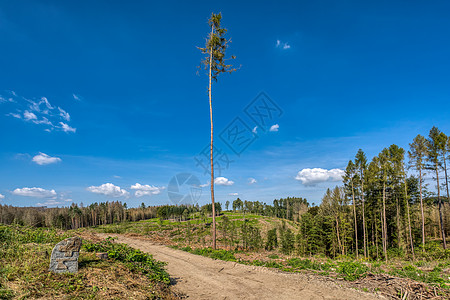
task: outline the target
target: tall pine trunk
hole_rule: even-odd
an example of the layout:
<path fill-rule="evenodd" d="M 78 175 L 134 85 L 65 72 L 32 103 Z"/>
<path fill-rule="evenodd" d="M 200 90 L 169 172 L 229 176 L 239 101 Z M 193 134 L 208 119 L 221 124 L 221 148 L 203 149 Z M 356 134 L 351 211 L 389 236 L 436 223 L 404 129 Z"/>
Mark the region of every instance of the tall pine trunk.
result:
<path fill-rule="evenodd" d="M 344 248 L 342 243 L 341 242 L 340 234 L 339 229 L 339 220 L 338 216 L 339 214 L 335 216 L 336 224 L 336 228 L 338 243 L 338 245 L 342 255 L 344 255 Z"/>
<path fill-rule="evenodd" d="M 397 245 L 400 250 L 401 247 L 401 236 L 400 219 L 400 213 L 399 200 L 397 196 L 396 199 L 396 216 L 397 234 Z"/>
<path fill-rule="evenodd" d="M 439 176 L 438 164 L 436 162 L 435 167 L 436 176 L 437 184 L 438 201 L 439 209 L 439 215 L 440 227 L 441 237 L 443 242 L 443 246 L 445 250 L 446 248 L 446 241 L 445 230 L 443 222 L 442 209 L 442 201 L 440 197 L 440 193 Z"/>
<path fill-rule="evenodd" d="M 212 236 L 213 242 L 213 249 L 216 249 L 216 233 L 215 210 L 214 187 L 214 173 L 213 150 L 213 117 L 212 112 L 213 114 L 212 107 L 212 50 L 212 46 L 210 49 L 209 76 L 209 95 L 210 117 L 211 134 L 210 153 L 211 175 L 211 194 L 212 210 L 212 214 L 213 238 Z M 214 30 L 214 26 L 212 26 L 212 30 L 211 35 L 213 34 Z"/>
<path fill-rule="evenodd" d="M 448 183 L 447 169 L 446 164 L 446 158 L 444 154 L 443 156 L 444 168 L 445 180 L 447 196 L 448 201 L 450 199 Z"/>
<path fill-rule="evenodd" d="M 384 235 L 383 240 L 383 250 L 385 258 L 386 263 L 388 259 L 387 254 L 387 233 L 386 214 L 386 206 L 385 202 L 386 194 L 386 185 L 384 181 L 383 184 L 383 231 Z"/>
<path fill-rule="evenodd" d="M 410 216 L 410 212 L 408 196 L 407 188 L 407 184 L 406 175 L 405 177 L 405 196 L 407 208 L 408 222 L 409 233 L 410 245 L 413 258 L 413 260 L 415 260 L 414 245 L 412 234 L 411 223 Z"/>
<path fill-rule="evenodd" d="M 358 239 L 357 222 L 356 207 L 354 191 L 353 182 L 353 177 L 351 182 L 352 192 L 352 196 L 353 208 L 354 214 L 355 232 L 355 238 L 356 244 L 355 242 L 356 256 L 357 260 L 359 255 L 358 252 Z"/>
<path fill-rule="evenodd" d="M 361 184 L 362 198 L 362 208 L 363 226 L 363 237 L 364 253 L 364 257 L 367 258 L 367 254 L 366 243 L 367 242 L 366 235 L 366 230 L 365 213 L 365 207 L 364 190 L 364 184 L 362 180 Z"/>
<path fill-rule="evenodd" d="M 425 223 L 424 212 L 423 203 L 422 184 L 422 169 L 423 168 L 419 167 L 419 182 L 420 188 L 419 186 L 420 192 L 420 204 L 421 212 L 422 230 L 422 250 L 424 253 L 425 249 Z"/>

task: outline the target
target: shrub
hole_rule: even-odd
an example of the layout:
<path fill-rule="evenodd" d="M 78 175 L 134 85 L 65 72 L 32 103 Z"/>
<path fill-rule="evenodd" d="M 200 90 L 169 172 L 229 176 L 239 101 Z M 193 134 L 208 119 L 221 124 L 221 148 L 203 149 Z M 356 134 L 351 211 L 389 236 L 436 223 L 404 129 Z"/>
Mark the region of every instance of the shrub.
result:
<path fill-rule="evenodd" d="M 267 234 L 267 241 L 265 247 L 266 250 L 270 251 L 278 247 L 277 231 L 276 228 L 272 228 L 274 229 L 269 230 Z"/>
<path fill-rule="evenodd" d="M 281 251 L 285 254 L 290 254 L 295 248 L 294 246 L 295 240 L 293 232 L 289 229 L 286 229 L 281 235 Z"/>
<path fill-rule="evenodd" d="M 236 261 L 236 259 L 233 253 L 233 252 L 221 249 L 215 250 L 211 248 L 207 247 L 209 248 L 198 248 L 191 251 L 190 252 L 194 254 L 209 257 L 213 259 L 215 259 L 227 261 Z"/>
<path fill-rule="evenodd" d="M 347 262 L 343 262 L 339 263 L 338 268 L 338 272 L 342 274 L 344 279 L 349 281 L 353 281 L 365 276 L 367 271 L 368 271 L 368 267 L 365 265 L 358 262 L 348 261 Z"/>

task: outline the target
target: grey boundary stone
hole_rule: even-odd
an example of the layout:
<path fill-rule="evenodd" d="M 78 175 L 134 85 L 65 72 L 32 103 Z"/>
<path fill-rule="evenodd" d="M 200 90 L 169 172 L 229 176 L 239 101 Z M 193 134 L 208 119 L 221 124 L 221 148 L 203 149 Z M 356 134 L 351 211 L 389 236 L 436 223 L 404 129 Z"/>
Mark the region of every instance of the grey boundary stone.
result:
<path fill-rule="evenodd" d="M 53 249 L 50 259 L 50 266 L 49 270 L 55 273 L 74 273 L 78 272 L 78 260 L 80 249 L 82 242 L 81 238 L 77 237 L 72 237 L 59 242 Z"/>

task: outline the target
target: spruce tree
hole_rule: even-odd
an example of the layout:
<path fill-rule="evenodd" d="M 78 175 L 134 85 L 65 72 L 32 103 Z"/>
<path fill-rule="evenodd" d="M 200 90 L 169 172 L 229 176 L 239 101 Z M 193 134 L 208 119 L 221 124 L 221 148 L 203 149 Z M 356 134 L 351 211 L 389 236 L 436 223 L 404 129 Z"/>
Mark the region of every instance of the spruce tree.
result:
<path fill-rule="evenodd" d="M 350 160 L 346 168 L 344 178 L 343 177 L 345 188 L 346 188 L 346 192 L 348 196 L 351 196 L 353 207 L 354 222 L 355 244 L 355 248 L 356 258 L 358 259 L 359 254 L 358 253 L 358 235 L 357 224 L 356 203 L 355 198 L 354 181 L 356 174 L 356 167 L 354 163 Z"/>
<path fill-rule="evenodd" d="M 202 62 L 202 64 L 208 72 L 209 82 L 208 88 L 210 117 L 210 158 L 211 178 L 210 187 L 211 191 L 212 213 L 212 219 L 213 229 L 212 231 L 213 249 L 216 249 L 216 231 L 215 210 L 214 187 L 214 169 L 213 146 L 213 121 L 212 98 L 212 81 L 217 82 L 218 76 L 222 73 L 230 73 L 236 70 L 231 65 L 226 63 L 225 53 L 230 40 L 225 37 L 227 30 L 221 26 L 222 13 L 216 14 L 212 13 L 208 23 L 210 28 L 210 32 L 206 40 L 206 44 L 204 48 L 198 47 L 201 52 L 206 55 Z M 231 59 L 235 58 L 233 55 Z"/>
<path fill-rule="evenodd" d="M 440 194 L 440 183 L 439 172 L 442 167 L 442 163 L 440 159 L 441 154 L 444 142 L 440 131 L 437 127 L 433 127 L 430 131 L 427 145 L 428 147 L 428 161 L 427 168 L 431 170 L 435 173 L 436 186 L 437 192 L 437 196 L 439 211 L 439 216 L 440 232 L 443 244 L 444 249 L 446 249 L 446 241 L 445 228 L 443 223 L 442 208 L 442 200 Z"/>
<path fill-rule="evenodd" d="M 428 148 L 427 147 L 427 140 L 423 136 L 419 134 L 414 138 L 413 143 L 410 143 L 410 151 L 408 151 L 409 161 L 410 167 L 413 167 L 419 174 L 419 188 L 420 202 L 421 218 L 422 240 L 422 251 L 425 251 L 425 222 L 423 200 L 423 176 L 425 175 L 424 171 L 425 167 L 425 161 L 427 157 Z"/>
<path fill-rule="evenodd" d="M 363 241 L 364 257 L 367 258 L 367 244 L 366 231 L 365 208 L 365 196 L 364 192 L 365 178 L 367 167 L 367 160 L 365 154 L 362 150 L 363 149 L 359 149 L 356 155 L 355 162 L 356 165 L 359 173 L 360 185 L 360 192 L 362 207 L 363 230 Z"/>

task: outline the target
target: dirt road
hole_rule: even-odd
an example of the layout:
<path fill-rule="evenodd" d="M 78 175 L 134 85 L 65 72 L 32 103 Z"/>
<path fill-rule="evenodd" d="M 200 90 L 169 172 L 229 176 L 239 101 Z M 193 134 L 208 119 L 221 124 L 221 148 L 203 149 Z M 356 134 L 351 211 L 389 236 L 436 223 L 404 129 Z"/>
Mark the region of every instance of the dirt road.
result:
<path fill-rule="evenodd" d="M 381 299 L 378 296 L 339 286 L 335 283 L 324 279 L 297 273 L 288 274 L 262 267 L 249 266 L 231 262 L 220 261 L 155 244 L 146 240 L 118 235 L 101 235 L 102 237 L 111 236 L 118 236 L 118 242 L 125 243 L 130 246 L 152 254 L 156 260 L 168 262 L 167 269 L 174 283 L 174 289 L 186 295 L 190 299 L 274 299 L 278 300 L 287 299 L 350 299 L 358 300 L 373 299 Z"/>

